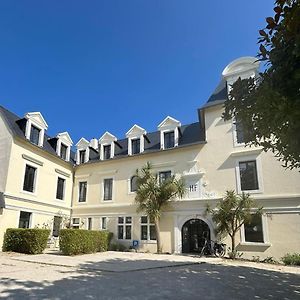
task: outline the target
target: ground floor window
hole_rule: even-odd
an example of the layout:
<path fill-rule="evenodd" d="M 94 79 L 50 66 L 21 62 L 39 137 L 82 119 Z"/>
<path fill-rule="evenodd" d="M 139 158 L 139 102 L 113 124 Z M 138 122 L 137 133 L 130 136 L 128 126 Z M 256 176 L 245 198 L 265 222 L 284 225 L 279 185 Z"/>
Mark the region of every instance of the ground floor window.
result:
<path fill-rule="evenodd" d="M 23 211 L 20 212 L 19 223 L 19 228 L 29 228 L 30 226 L 30 222 L 32 213 Z"/>
<path fill-rule="evenodd" d="M 106 230 L 107 228 L 107 217 L 101 217 L 100 222 L 101 222 L 100 225 L 100 229 L 102 230 Z"/>
<path fill-rule="evenodd" d="M 88 218 L 88 230 L 92 230 L 92 218 Z"/>
<path fill-rule="evenodd" d="M 155 226 L 153 220 L 151 220 L 146 216 L 142 216 L 141 219 L 141 240 L 156 240 L 156 235 Z"/>
<path fill-rule="evenodd" d="M 132 232 L 132 217 L 128 216 L 124 217 L 118 217 L 118 239 L 122 239 L 131 240 Z"/>
<path fill-rule="evenodd" d="M 73 218 L 72 221 L 72 227 L 75 229 L 79 229 L 80 225 L 80 218 Z"/>
<path fill-rule="evenodd" d="M 244 226 L 245 236 L 245 242 L 253 242 L 262 243 L 264 242 L 263 227 L 262 220 L 262 216 L 254 216 L 249 224 L 245 224 Z"/>

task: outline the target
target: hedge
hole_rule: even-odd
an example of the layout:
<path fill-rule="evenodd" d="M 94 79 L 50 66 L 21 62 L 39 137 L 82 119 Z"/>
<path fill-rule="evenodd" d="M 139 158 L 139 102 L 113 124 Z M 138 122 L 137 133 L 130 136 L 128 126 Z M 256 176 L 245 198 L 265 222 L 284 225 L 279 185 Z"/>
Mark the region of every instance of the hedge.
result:
<path fill-rule="evenodd" d="M 288 253 L 282 257 L 282 260 L 285 265 L 291 265 L 300 266 L 300 253 Z"/>
<path fill-rule="evenodd" d="M 112 237 L 112 233 L 105 231 L 84 230 L 80 229 L 61 229 L 60 234 L 59 243 L 60 249 L 64 255 L 73 255 L 91 253 L 99 252 L 108 250 L 110 242 Z"/>
<path fill-rule="evenodd" d="M 46 229 L 38 229 L 8 228 L 5 233 L 3 245 L 2 250 L 5 251 L 10 251 L 23 253 L 30 254 L 38 254 L 42 253 L 45 249 L 47 245 L 47 241 L 50 234 L 50 230 Z"/>

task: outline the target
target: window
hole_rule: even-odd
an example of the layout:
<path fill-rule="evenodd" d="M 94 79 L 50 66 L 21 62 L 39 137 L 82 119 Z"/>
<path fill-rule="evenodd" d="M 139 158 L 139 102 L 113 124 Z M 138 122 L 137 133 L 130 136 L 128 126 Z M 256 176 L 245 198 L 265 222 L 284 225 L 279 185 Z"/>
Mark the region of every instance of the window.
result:
<path fill-rule="evenodd" d="M 107 228 L 107 217 L 101 217 L 101 228 L 100 226 L 101 230 L 106 230 Z"/>
<path fill-rule="evenodd" d="M 135 176 L 132 176 L 130 180 L 130 191 L 133 192 L 137 191 L 137 178 L 139 177 Z"/>
<path fill-rule="evenodd" d="M 107 145 L 103 146 L 103 159 L 110 159 L 111 157 L 111 145 Z"/>
<path fill-rule="evenodd" d="M 112 195 L 113 183 L 113 179 L 111 178 L 107 179 L 104 179 L 104 196 L 103 200 L 112 200 Z"/>
<path fill-rule="evenodd" d="M 23 186 L 23 190 L 25 191 L 32 192 L 33 194 L 34 190 L 36 171 L 37 169 L 34 167 L 27 165 L 26 165 L 24 181 Z"/>
<path fill-rule="evenodd" d="M 264 241 L 263 229 L 262 220 L 262 216 L 256 216 L 256 215 L 252 218 L 251 223 L 247 224 L 244 225 L 245 237 L 245 242 L 252 242 L 263 243 Z"/>
<path fill-rule="evenodd" d="M 149 218 L 146 216 L 142 216 L 141 219 L 141 240 L 156 240 L 156 235 L 155 226 L 152 221 L 152 219 L 149 223 Z"/>
<path fill-rule="evenodd" d="M 62 221 L 62 217 L 56 216 L 54 216 L 53 225 L 53 229 L 52 234 L 54 237 L 58 237 L 59 235 L 60 228 Z"/>
<path fill-rule="evenodd" d="M 175 142 L 174 131 L 169 131 L 171 132 L 165 132 L 164 135 L 164 149 L 173 148 L 175 144 Z"/>
<path fill-rule="evenodd" d="M 159 182 L 160 184 L 164 182 L 166 180 L 170 178 L 171 178 L 171 171 L 162 171 L 164 172 L 159 172 Z"/>
<path fill-rule="evenodd" d="M 244 133 L 243 129 L 242 124 L 241 122 L 236 120 L 235 122 L 235 126 L 236 142 L 238 144 L 243 144 L 244 142 Z"/>
<path fill-rule="evenodd" d="M 84 163 L 85 161 L 86 150 L 80 150 L 79 153 L 79 163 Z"/>
<path fill-rule="evenodd" d="M 20 212 L 19 223 L 19 228 L 29 228 L 30 226 L 31 215 L 33 215 L 29 212 L 22 211 Z"/>
<path fill-rule="evenodd" d="M 61 143 L 60 153 L 60 157 L 65 160 L 67 159 L 67 153 L 68 147 L 65 145 Z"/>
<path fill-rule="evenodd" d="M 136 154 L 140 153 L 140 139 L 132 139 L 131 141 L 132 147 L 131 152 L 132 150 L 132 154 Z"/>
<path fill-rule="evenodd" d="M 72 221 L 72 227 L 76 229 L 78 229 L 80 225 L 80 218 L 73 218 Z"/>
<path fill-rule="evenodd" d="M 40 129 L 36 127 L 33 125 L 31 125 L 30 136 L 30 141 L 35 144 L 38 145 L 39 145 Z"/>
<path fill-rule="evenodd" d="M 87 184 L 86 180 L 85 182 L 79 182 L 79 202 L 86 202 L 87 185 Z"/>
<path fill-rule="evenodd" d="M 63 200 L 64 198 L 64 191 L 65 183 L 65 179 L 58 177 L 57 186 L 56 199 L 58 199 Z"/>
<path fill-rule="evenodd" d="M 128 217 L 118 217 L 118 239 L 122 239 L 131 240 L 132 222 L 132 217 L 126 216 Z"/>
<path fill-rule="evenodd" d="M 241 190 L 243 191 L 258 190 L 259 188 L 258 182 L 257 171 L 256 161 L 254 160 L 252 161 L 239 162 L 239 170 L 240 174 Z"/>
<path fill-rule="evenodd" d="M 88 230 L 91 230 L 92 228 L 92 218 L 88 218 Z"/>

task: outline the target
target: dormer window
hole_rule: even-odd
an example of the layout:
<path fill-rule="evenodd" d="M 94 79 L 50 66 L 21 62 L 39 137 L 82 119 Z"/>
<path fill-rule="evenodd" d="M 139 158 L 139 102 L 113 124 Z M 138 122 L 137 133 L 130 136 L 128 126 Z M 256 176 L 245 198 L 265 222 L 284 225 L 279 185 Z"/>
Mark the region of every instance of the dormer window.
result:
<path fill-rule="evenodd" d="M 178 146 L 179 142 L 179 136 L 181 124 L 179 121 L 169 116 L 168 116 L 158 125 L 158 129 L 160 132 L 160 137 L 161 149 L 170 149 Z"/>
<path fill-rule="evenodd" d="M 132 149 L 131 150 L 133 155 L 136 154 L 140 153 L 140 139 L 135 139 L 131 140 Z"/>
<path fill-rule="evenodd" d="M 110 159 L 111 157 L 111 145 L 104 145 L 103 148 L 103 159 Z"/>
<path fill-rule="evenodd" d="M 133 155 L 138 154 L 144 152 L 145 142 L 145 137 L 147 133 L 146 130 L 139 126 L 135 124 L 126 134 L 126 136 L 128 139 L 128 155 Z"/>
<path fill-rule="evenodd" d="M 105 132 L 99 140 L 100 150 L 100 159 L 103 160 L 110 159 L 114 157 L 115 151 L 115 143 L 117 140 L 117 138 L 115 136 L 108 132 Z"/>
<path fill-rule="evenodd" d="M 89 140 L 88 142 L 85 138 L 81 138 L 77 144 L 76 145 L 77 150 L 76 153 L 76 163 L 79 164 L 88 162 L 90 153 L 89 144 L 90 146 Z"/>
<path fill-rule="evenodd" d="M 27 139 L 34 144 L 39 146 L 42 147 L 43 145 L 44 137 L 44 133 L 46 129 L 47 131 L 48 126 L 46 122 L 40 112 L 30 112 L 32 113 L 27 113 L 25 116 L 26 122 L 25 135 L 26 139 Z"/>
<path fill-rule="evenodd" d="M 174 131 L 169 131 L 171 132 L 164 132 L 164 149 L 174 148 L 175 142 L 175 136 Z"/>
<path fill-rule="evenodd" d="M 34 144 L 39 145 L 40 132 L 41 130 L 35 126 L 33 125 L 31 125 L 30 136 L 30 141 Z"/>
<path fill-rule="evenodd" d="M 62 144 L 61 143 L 60 156 L 61 158 L 65 160 L 67 159 L 67 153 L 68 147 L 66 145 Z"/>
<path fill-rule="evenodd" d="M 68 161 L 70 160 L 70 156 L 71 146 L 73 145 L 73 141 L 72 140 L 67 132 L 62 132 L 64 133 L 59 133 L 57 136 L 57 142 L 56 149 L 57 155 L 61 157 L 63 160 Z"/>

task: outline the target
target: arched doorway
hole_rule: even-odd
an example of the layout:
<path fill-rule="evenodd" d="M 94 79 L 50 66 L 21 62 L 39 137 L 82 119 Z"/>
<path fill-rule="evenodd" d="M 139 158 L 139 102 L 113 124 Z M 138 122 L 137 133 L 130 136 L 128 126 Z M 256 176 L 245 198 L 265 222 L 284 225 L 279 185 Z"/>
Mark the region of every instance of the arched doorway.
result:
<path fill-rule="evenodd" d="M 207 223 L 200 219 L 191 219 L 184 223 L 182 227 L 182 253 L 197 253 L 201 252 L 201 250 L 205 241 L 205 238 L 208 238 L 210 241 L 210 229 Z"/>

